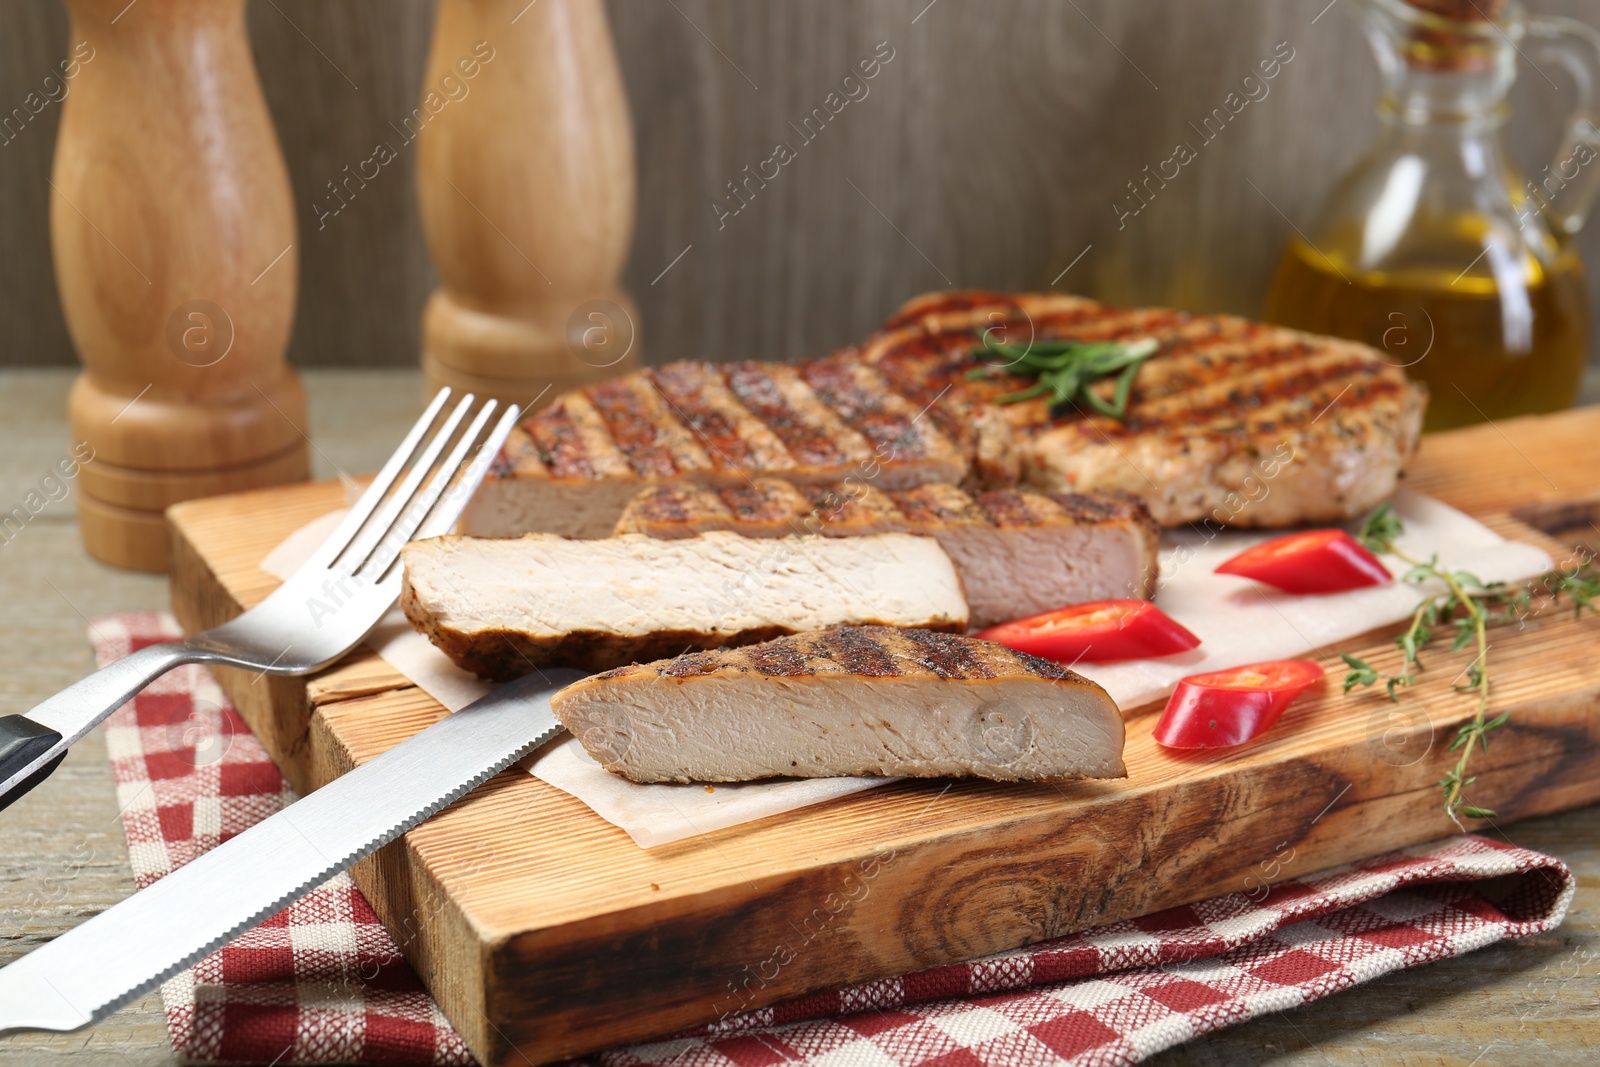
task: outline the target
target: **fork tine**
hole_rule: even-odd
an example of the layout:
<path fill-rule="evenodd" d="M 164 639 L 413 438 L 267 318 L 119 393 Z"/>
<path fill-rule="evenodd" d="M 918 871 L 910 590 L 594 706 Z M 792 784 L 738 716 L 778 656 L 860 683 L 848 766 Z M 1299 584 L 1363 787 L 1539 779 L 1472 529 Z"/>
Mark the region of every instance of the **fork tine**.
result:
<path fill-rule="evenodd" d="M 407 460 L 450 396 L 451 389 L 447 386 L 441 388 L 346 516 L 307 562 L 308 566 L 326 567 L 345 550 L 378 506 L 401 472 Z"/>
<path fill-rule="evenodd" d="M 401 514 L 453 436 L 475 401 L 472 393 L 464 395 L 444 423 L 427 444 L 398 487 L 372 519 L 345 551 L 331 561 L 330 565 L 342 557 L 348 562 L 342 569 L 349 574 L 358 571 Z"/>
<path fill-rule="evenodd" d="M 419 530 L 412 535 L 413 539 L 433 537 L 448 533 L 472 496 L 483 480 L 489 468 L 499 454 L 507 437 L 521 415 L 520 409 L 515 404 L 507 406 L 496 425 L 485 436 L 477 452 L 461 471 L 460 476 L 429 515 Z"/>
<path fill-rule="evenodd" d="M 415 537 L 433 537 L 448 533 L 464 508 L 481 483 L 522 413 L 517 405 L 510 403 L 493 429 L 489 431 L 478 451 L 450 492 L 434 510 Z"/>
<path fill-rule="evenodd" d="M 410 541 L 420 526 L 437 510 L 442 520 L 444 510 L 454 505 L 456 515 L 465 502 L 464 494 L 457 492 L 447 498 L 444 507 L 438 510 L 435 506 L 462 468 L 468 452 L 473 448 L 498 405 L 492 398 L 484 404 L 470 426 L 461 436 L 428 485 L 405 510 L 378 544 L 362 568 L 366 574 L 382 577 L 398 557 L 403 546 Z M 486 441 L 474 461 L 474 466 L 490 446 Z M 491 462 L 499 447 L 496 443 L 489 455 Z M 453 522 L 455 515 L 451 514 L 445 521 Z M 470 477 L 471 469 L 464 473 Z"/>

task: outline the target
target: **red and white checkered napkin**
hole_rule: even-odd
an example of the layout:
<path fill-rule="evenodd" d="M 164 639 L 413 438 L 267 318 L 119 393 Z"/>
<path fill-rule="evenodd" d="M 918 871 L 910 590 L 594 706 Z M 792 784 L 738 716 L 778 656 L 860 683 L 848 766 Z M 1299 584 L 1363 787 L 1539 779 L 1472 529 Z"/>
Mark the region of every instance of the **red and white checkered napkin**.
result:
<path fill-rule="evenodd" d="M 475 1062 L 348 875 L 340 873 L 284 910 L 161 986 L 174 1051 L 189 1063 L 305 1063 L 470 1064 Z M 107 720 L 105 731 L 136 883 L 140 889 L 296 800 L 295 794 L 205 668 L 188 666 L 164 675 Z M 166 614 L 140 613 L 94 619 L 89 627 L 98 661 L 103 665 L 145 646 L 181 636 L 174 620 Z"/>
<path fill-rule="evenodd" d="M 926 970 L 726 1018 L 711 1027 L 675 1039 L 597 1054 L 606 1067 L 878 1063 L 887 1065 L 1057 1063 L 1127 1064 L 1211 1030 L 1310 1001 L 1381 975 L 1548 930 L 1561 923 L 1576 887 L 1569 870 L 1555 858 L 1465 835 L 1267 888 L 1234 894 L 974 961 Z M 347 875 L 342 874 L 162 987 L 174 1049 L 188 1062 L 471 1064 L 472 1058 Z M 284 780 L 204 669 L 183 667 L 157 682 L 108 720 L 106 729 L 135 876 L 141 888 L 295 799 Z M 178 633 L 170 616 L 146 613 L 95 619 L 90 629 L 101 664 Z"/>

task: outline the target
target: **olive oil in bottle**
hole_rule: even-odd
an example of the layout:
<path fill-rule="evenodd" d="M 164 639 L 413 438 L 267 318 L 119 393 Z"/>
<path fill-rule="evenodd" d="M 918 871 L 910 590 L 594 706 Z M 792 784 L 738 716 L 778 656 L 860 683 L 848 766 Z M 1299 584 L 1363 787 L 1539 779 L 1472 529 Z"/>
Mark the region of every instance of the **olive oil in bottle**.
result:
<path fill-rule="evenodd" d="M 1292 238 L 1279 265 L 1267 300 L 1267 318 L 1296 328 L 1363 341 L 1429 387 L 1430 399 L 1425 424 L 1428 430 L 1451 428 L 1491 419 L 1561 410 L 1575 402 L 1587 356 L 1587 296 L 1581 264 L 1574 253 L 1566 249 L 1546 264 L 1531 256 L 1515 266 L 1520 277 L 1502 280 L 1487 270 L 1453 271 L 1446 265 L 1368 272 L 1317 251 L 1299 237 Z"/>

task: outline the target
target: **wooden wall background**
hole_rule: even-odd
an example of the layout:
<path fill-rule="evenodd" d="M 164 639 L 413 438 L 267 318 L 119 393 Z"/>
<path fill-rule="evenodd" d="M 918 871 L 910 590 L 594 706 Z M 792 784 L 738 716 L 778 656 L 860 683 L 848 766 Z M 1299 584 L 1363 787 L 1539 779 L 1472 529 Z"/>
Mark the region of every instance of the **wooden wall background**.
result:
<path fill-rule="evenodd" d="M 641 341 L 651 362 L 689 356 L 782 358 L 823 351 L 862 335 L 907 296 L 943 285 L 1072 289 L 1114 301 L 1170 303 L 1197 310 L 1256 311 L 1290 220 L 1305 221 L 1372 132 L 1377 73 L 1343 0 L 980 0 L 609 0 L 639 142 L 640 212 L 627 281 L 641 304 Z M 249 21 L 257 62 L 288 161 L 299 209 L 301 292 L 291 356 L 300 365 L 416 365 L 420 308 L 433 283 L 414 208 L 411 148 L 320 229 L 314 207 L 344 166 L 365 158 L 416 103 L 433 10 L 429 0 L 250 0 Z M 74 361 L 55 297 L 48 240 L 47 181 L 59 105 L 50 105 L 0 153 L 0 364 L 66 364 Z M 1121 230 L 1110 204 L 1283 41 L 1295 52 L 1271 88 Z M 68 23 L 57 0 L 8 0 L 0 9 L 0 111 L 19 105 L 67 52 Z M 792 130 L 881 41 L 894 51 L 878 76 L 742 210 L 721 225 L 712 204 Z M 1520 78 L 1509 140 L 1523 163 L 1542 168 L 1573 93 L 1569 77 L 1550 62 Z M 1534 8 L 1600 23 L 1596 0 L 1532 0 Z M 1600 291 L 1600 231 L 1582 237 L 1596 293 Z"/>

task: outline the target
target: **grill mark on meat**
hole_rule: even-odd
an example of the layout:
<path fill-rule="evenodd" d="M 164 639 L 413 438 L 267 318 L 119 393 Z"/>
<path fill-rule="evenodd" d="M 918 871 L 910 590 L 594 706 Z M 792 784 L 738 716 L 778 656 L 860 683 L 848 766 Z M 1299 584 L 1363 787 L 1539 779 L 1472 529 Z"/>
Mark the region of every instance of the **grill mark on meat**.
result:
<path fill-rule="evenodd" d="M 1081 682 L 1085 679 L 1062 665 L 976 638 L 915 628 L 843 625 L 819 631 L 781 636 L 757 645 L 691 652 L 658 662 L 617 667 L 593 676 L 595 680 L 651 675 L 681 680 L 720 674 L 754 673 L 769 677 L 855 676 L 873 678 L 900 678 L 937 677 L 943 680 L 983 681 L 1023 673 L 1051 680 Z M 940 667 L 929 663 L 924 652 L 931 644 L 944 661 Z M 961 668 L 951 669 L 951 652 L 961 651 Z"/>
<path fill-rule="evenodd" d="M 974 500 L 989 522 L 999 527 L 1021 527 L 1040 525 L 1048 518 L 1031 508 L 1027 497 L 1013 490 L 999 490 L 979 494 Z"/>
<path fill-rule="evenodd" d="M 595 476 L 595 470 L 562 401 L 539 413 L 524 424 L 542 461 L 553 476 L 566 478 L 591 478 Z"/>
<path fill-rule="evenodd" d="M 1114 438 L 1170 429 L 1181 425 L 1190 430 L 1215 429 L 1218 422 L 1229 428 L 1249 422 L 1252 409 L 1262 412 L 1269 408 L 1286 407 L 1284 415 L 1276 420 L 1281 426 L 1295 422 L 1294 410 L 1299 410 L 1307 419 L 1315 417 L 1316 411 L 1305 412 L 1308 400 L 1315 404 L 1318 398 L 1311 391 L 1326 384 L 1356 378 L 1371 379 L 1366 383 L 1357 382 L 1341 400 L 1354 406 L 1362 401 L 1398 393 L 1405 385 L 1384 374 L 1387 367 L 1353 353 L 1343 353 L 1345 358 L 1332 360 L 1323 365 L 1302 365 L 1285 368 L 1286 373 L 1256 377 L 1198 403 L 1192 397 L 1173 403 L 1130 407 L 1125 423 L 1103 418 L 1095 420 L 1101 431 Z"/>
<path fill-rule="evenodd" d="M 548 477 L 549 471 L 540 448 L 532 431 L 531 420 L 525 420 L 515 427 L 491 466 L 489 474 L 490 479 L 521 476 L 528 477 Z"/>
<path fill-rule="evenodd" d="M 690 429 L 704 441 L 709 455 L 718 467 L 749 467 L 754 456 L 749 444 L 738 432 L 734 423 L 725 413 L 711 406 L 693 379 L 699 376 L 700 369 L 680 362 L 646 372 L 660 392 L 686 421 Z"/>
<path fill-rule="evenodd" d="M 1185 348 L 1165 351 L 1145 364 L 1137 378 L 1137 389 L 1141 402 L 1147 403 L 1177 394 L 1207 387 L 1221 381 L 1272 369 L 1314 354 L 1314 348 L 1303 339 L 1292 336 L 1270 335 L 1251 338 L 1242 344 L 1212 343 L 1211 347 L 1203 348 L 1192 345 Z"/>
<path fill-rule="evenodd" d="M 935 633 L 931 631 L 907 629 L 900 632 L 907 646 L 906 653 L 922 667 L 943 679 L 988 679 L 996 676 L 993 665 L 976 651 L 975 643 L 957 635 Z"/>
<path fill-rule="evenodd" d="M 1068 338 L 1088 341 L 1117 340 L 1150 336 L 1160 340 L 1166 334 L 1173 332 L 1192 321 L 1193 316 L 1189 313 L 1167 309 L 1139 309 L 1120 315 L 1109 315 L 1095 323 L 1081 323 L 1074 327 Z M 1060 339 L 1047 334 L 1050 339 Z"/>
<path fill-rule="evenodd" d="M 756 672 L 769 677 L 798 677 L 811 675 L 816 673 L 810 664 L 806 652 L 793 641 L 778 640 L 745 648 L 740 655 Z"/>
<path fill-rule="evenodd" d="M 899 528 L 899 514 L 895 505 L 886 494 L 862 482 L 849 482 L 816 487 L 809 497 L 810 510 L 806 524 L 810 532 L 827 533 L 830 526 L 851 527 L 890 530 Z"/>
<path fill-rule="evenodd" d="M 1087 523 L 1095 523 L 1122 520 L 1149 522 L 1148 513 L 1144 512 L 1143 505 L 1121 495 L 1108 492 L 1096 495 L 1074 494 L 1047 494 L 1047 498 L 1061 509 L 1064 515 L 1072 520 Z"/>
<path fill-rule="evenodd" d="M 762 479 L 753 484 L 725 488 L 718 495 L 734 519 L 744 522 L 774 523 L 794 518 L 804 506 L 804 499 L 786 483 L 770 479 Z M 782 490 L 786 488 L 791 489 L 787 494 Z"/>
<path fill-rule="evenodd" d="M 900 676 L 904 673 L 900 663 L 878 638 L 879 634 L 876 628 L 858 627 L 840 627 L 823 632 L 816 640 L 817 653 L 831 660 L 845 670 L 861 676 L 879 678 Z"/>
<path fill-rule="evenodd" d="M 1026 653 L 1010 649 L 1003 646 L 994 646 L 999 650 L 996 655 L 1006 655 L 1019 668 L 1033 675 L 1056 680 L 1080 681 L 1083 677 L 1060 664 Z"/>
<path fill-rule="evenodd" d="M 687 439 L 678 420 L 668 414 L 658 397 L 645 393 L 650 388 L 648 380 L 629 375 L 592 386 L 584 391 L 608 430 L 612 441 L 626 458 L 635 473 L 643 477 L 666 477 L 685 469 L 703 469 L 711 464 Z"/>
<path fill-rule="evenodd" d="M 635 501 L 640 518 L 651 523 L 679 523 L 702 518 L 715 511 L 719 498 L 698 487 L 675 485 L 659 487 L 642 493 Z"/>
<path fill-rule="evenodd" d="M 995 291 L 969 290 L 955 290 L 925 294 L 913 298 L 902 306 L 884 325 L 884 329 L 893 330 L 916 322 L 929 315 L 958 313 L 980 307 L 987 308 L 997 304 L 1015 306 L 1012 302 L 1013 294 Z"/>
<path fill-rule="evenodd" d="M 815 426 L 805 421 L 789 408 L 777 386 L 758 364 L 746 363 L 730 366 L 724 370 L 725 380 L 733 394 L 774 432 L 797 461 L 810 465 L 837 465 L 843 461 L 843 455 L 830 439 Z"/>
<path fill-rule="evenodd" d="M 760 472 L 784 469 L 793 465 L 781 443 L 761 421 L 729 394 L 715 365 L 702 362 L 677 362 L 644 372 L 676 417 L 698 440 L 713 467 L 719 471 Z"/>
<path fill-rule="evenodd" d="M 841 466 L 860 456 L 846 450 L 835 427 L 828 426 L 814 417 L 816 413 L 797 410 L 779 378 L 786 373 L 794 375 L 792 368 L 748 362 L 724 365 L 723 377 L 733 395 L 776 435 L 793 458 L 802 465 L 816 467 Z"/>
<path fill-rule="evenodd" d="M 613 441 L 604 420 L 584 392 L 578 391 L 563 398 L 562 403 L 578 447 L 582 450 L 594 475 L 600 477 L 631 476 L 633 472 L 625 457 Z"/>
<path fill-rule="evenodd" d="M 682 654 L 655 667 L 656 674 L 664 677 L 677 678 L 698 677 L 715 673 L 722 665 L 722 658 L 713 652 L 697 652 Z M 597 676 L 603 678 L 624 676 L 635 671 L 637 666 L 623 666 L 604 672 Z"/>
<path fill-rule="evenodd" d="M 929 485 L 887 494 L 899 512 L 910 525 L 917 527 L 963 522 L 981 521 L 981 514 L 974 509 L 971 498 L 957 490 L 953 493 L 939 491 L 950 487 Z"/>
<path fill-rule="evenodd" d="M 926 458 L 951 449 L 942 439 L 931 440 L 919 429 L 916 409 L 890 390 L 870 368 L 844 362 L 823 360 L 803 365 L 801 375 L 822 402 L 832 409 L 876 447 L 877 454 L 905 460 Z"/>
<path fill-rule="evenodd" d="M 924 405 L 931 402 L 948 383 L 948 375 L 965 362 L 964 354 L 952 353 L 946 348 L 947 335 L 935 335 L 908 329 L 886 336 L 880 336 L 866 346 L 863 355 L 896 392 Z M 976 343 L 975 335 L 968 332 L 969 345 Z"/>
<path fill-rule="evenodd" d="M 886 493 L 860 483 L 817 484 L 802 490 L 778 478 L 757 478 L 749 485 L 714 490 L 690 485 L 657 486 L 640 492 L 617 527 L 616 533 L 676 534 L 728 528 L 747 536 L 788 532 L 836 534 L 903 531 L 923 534 L 940 527 L 981 524 L 998 528 L 1037 526 L 1057 522 L 1087 525 L 1120 522 L 1150 523 L 1149 515 L 1139 501 L 1123 494 L 1045 494 L 1015 490 L 994 490 L 971 495 L 952 485 L 936 483 Z M 684 531 L 662 531 L 662 526 L 683 526 Z"/>

